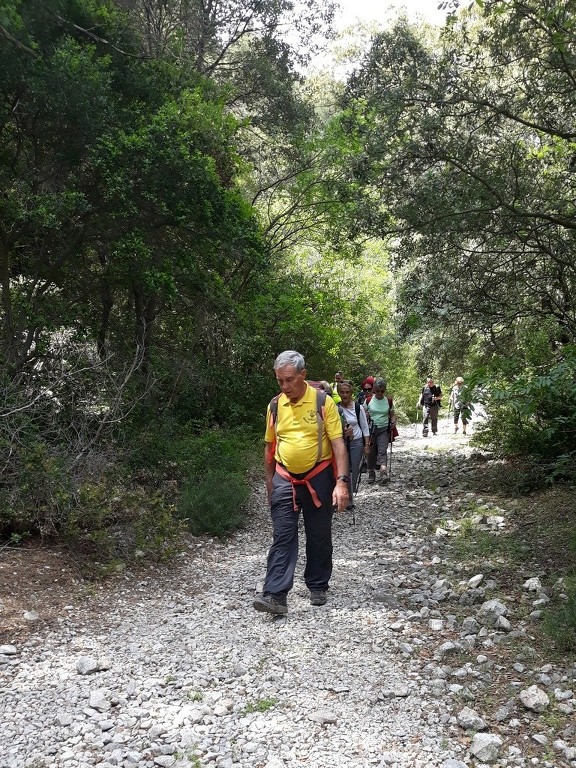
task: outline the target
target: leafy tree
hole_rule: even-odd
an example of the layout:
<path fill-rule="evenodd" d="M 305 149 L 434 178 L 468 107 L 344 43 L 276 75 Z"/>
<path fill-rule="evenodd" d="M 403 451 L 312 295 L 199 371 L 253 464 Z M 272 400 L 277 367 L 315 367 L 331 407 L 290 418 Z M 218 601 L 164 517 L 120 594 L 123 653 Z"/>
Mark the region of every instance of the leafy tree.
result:
<path fill-rule="evenodd" d="M 349 164 L 350 177 L 358 184 L 354 225 L 357 230 L 391 237 L 402 337 L 419 341 L 421 365 L 434 354 L 440 366 L 455 367 L 469 351 L 486 372 L 497 372 L 494 356 L 508 355 L 516 362 L 510 378 L 526 367 L 526 375 L 517 386 L 505 387 L 513 408 L 522 404 L 521 391 L 533 391 L 534 375 L 563 413 L 554 391 L 552 369 L 566 365 L 568 345 L 574 342 L 576 330 L 574 240 L 573 117 L 574 25 L 570 10 L 565 4 L 493 0 L 453 16 L 439 38 L 401 21 L 393 29 L 379 34 L 361 68 L 350 78 L 341 119 L 356 150 Z M 564 444 L 571 431 L 559 417 L 553 443 Z M 544 417 L 532 414 L 542 429 L 551 429 L 551 413 Z"/>
<path fill-rule="evenodd" d="M 232 187 L 238 160 L 231 146 L 237 123 L 224 113 L 223 104 L 212 87 L 194 78 L 174 92 L 169 85 L 170 66 L 102 52 L 80 32 L 76 40 L 60 30 L 56 2 L 52 19 L 53 35 L 45 51 L 40 41 L 31 42 L 41 53 L 35 57 L 13 45 L 24 66 L 3 81 L 5 141 L 0 169 L 8 193 L 3 200 L 3 259 L 4 355 L 16 368 L 38 354 L 47 333 L 60 325 L 73 326 L 98 340 L 100 352 L 105 355 L 108 347 L 122 349 L 129 338 L 142 349 L 144 362 L 149 361 L 153 335 L 163 315 L 172 312 L 179 301 L 194 302 L 196 297 L 228 290 L 237 293 L 262 260 L 258 229 L 249 207 Z M 150 88 L 156 92 L 155 102 L 146 102 L 141 98 Z M 28 21 L 28 43 L 33 36 L 35 16 Z M 73 8 L 67 7 L 67 19 L 71 21 Z M 106 25 L 99 26 L 103 38 Z"/>
<path fill-rule="evenodd" d="M 415 311 L 440 321 L 467 322 L 496 338 L 525 317 L 555 318 L 558 326 L 551 343 L 568 341 L 574 337 L 572 238 L 572 179 L 569 169 L 572 141 L 565 128 L 565 118 L 573 109 L 569 66 L 570 25 L 557 15 L 546 14 L 539 5 L 492 3 L 483 20 L 471 15 L 446 27 L 441 43 L 432 45 L 404 23 L 378 37 L 362 70 L 351 79 L 348 102 L 356 118 L 353 129 L 361 136 L 365 152 L 356 160 L 355 176 L 368 185 L 360 227 L 397 234 L 396 264 L 408 264 L 406 298 Z M 548 90 L 562 95 L 542 113 L 540 94 Z M 527 85 L 518 88 L 519 71 Z M 439 271 L 451 278 L 440 279 Z M 537 56 L 536 49 L 548 52 Z"/>
<path fill-rule="evenodd" d="M 236 306 L 251 298 L 266 267 L 266 254 L 254 212 L 236 187 L 240 163 L 234 144 L 239 122 L 226 111 L 220 90 L 213 82 L 164 60 L 145 58 L 113 3 L 84 0 L 41 3 L 26 0 L 3 12 L 1 28 L 0 120 L 3 139 L 0 150 L 0 175 L 5 193 L 0 200 L 0 287 L 2 326 L 0 357 L 8 377 L 1 384 L 8 397 L 1 411 L 3 429 L 0 439 L 4 472 L 0 493 L 7 518 L 29 519 L 32 529 L 63 530 L 74 517 L 77 492 L 89 478 L 98 483 L 111 468 L 97 456 L 113 456 L 120 474 L 123 439 L 138 443 L 137 415 L 171 407 L 184 377 L 188 394 L 193 393 L 195 414 L 202 411 L 210 394 L 200 387 L 223 348 L 229 352 Z M 27 466 L 42 467 L 33 486 L 28 481 Z M 119 478 L 106 478 L 106 486 L 119 487 Z"/>

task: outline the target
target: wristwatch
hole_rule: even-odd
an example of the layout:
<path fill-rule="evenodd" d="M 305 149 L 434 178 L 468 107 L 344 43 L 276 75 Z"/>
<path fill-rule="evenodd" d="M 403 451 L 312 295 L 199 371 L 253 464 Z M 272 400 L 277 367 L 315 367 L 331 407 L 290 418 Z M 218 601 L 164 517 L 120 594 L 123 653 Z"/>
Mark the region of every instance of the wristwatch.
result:
<path fill-rule="evenodd" d="M 337 477 L 337 480 L 344 481 L 342 482 L 348 483 L 349 481 L 349 476 L 345 475 L 341 475 Z"/>

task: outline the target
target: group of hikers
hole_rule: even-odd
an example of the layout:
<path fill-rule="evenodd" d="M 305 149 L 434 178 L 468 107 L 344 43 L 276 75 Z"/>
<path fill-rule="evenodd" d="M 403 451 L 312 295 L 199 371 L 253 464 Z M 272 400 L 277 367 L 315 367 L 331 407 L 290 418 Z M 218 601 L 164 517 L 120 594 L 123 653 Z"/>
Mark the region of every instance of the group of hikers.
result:
<path fill-rule="evenodd" d="M 422 434 L 425 438 L 429 435 L 429 426 L 434 437 L 438 431 L 438 418 L 442 397 L 442 391 L 440 386 L 435 384 L 432 376 L 428 376 L 417 402 L 417 412 L 421 407 L 423 412 L 422 423 Z M 463 377 L 457 376 L 450 391 L 449 402 L 449 412 L 453 412 L 454 433 L 458 433 L 460 420 L 462 424 L 462 433 L 466 435 L 471 412 L 471 406 L 468 400 Z"/>
<path fill-rule="evenodd" d="M 338 371 L 332 384 L 325 381 L 308 381 L 304 357 L 298 351 L 288 350 L 279 354 L 274 363 L 274 373 L 281 393 L 273 398 L 267 409 L 264 459 L 266 488 L 273 529 L 273 540 L 268 553 L 266 574 L 262 593 L 255 596 L 253 604 L 256 610 L 274 615 L 284 615 L 288 612 L 287 597 L 292 588 L 298 555 L 298 522 L 302 511 L 306 542 L 306 559 L 304 579 L 310 593 L 311 606 L 325 605 L 332 569 L 332 518 L 335 511 L 354 510 L 353 495 L 358 486 L 363 466 L 367 464 L 369 484 L 377 481 L 382 485 L 389 481 L 388 448 L 398 434 L 393 399 L 386 395 L 387 381 L 381 377 L 366 376 L 355 396 L 352 383 Z M 441 390 L 429 376 L 417 402 L 423 410 L 423 434 L 427 436 L 429 423 L 433 434 L 437 433 Z M 467 421 L 464 403 L 456 398 L 463 380 L 458 376 L 452 389 L 456 432 L 461 418 L 465 434 Z"/>
<path fill-rule="evenodd" d="M 384 378 L 369 376 L 364 379 L 361 390 L 354 397 L 353 384 L 344 378 L 341 372 L 336 372 L 334 384 L 323 381 L 318 382 L 318 387 L 334 400 L 337 405 L 343 427 L 343 435 L 346 442 L 350 468 L 350 476 L 349 492 L 351 499 L 358 486 L 362 469 L 367 465 L 368 473 L 368 483 L 376 483 L 376 472 L 379 471 L 378 483 L 385 484 L 390 480 L 387 461 L 388 447 L 398 433 L 396 423 L 392 398 L 386 395 L 387 382 Z M 351 503 L 348 508 L 353 508 Z"/>

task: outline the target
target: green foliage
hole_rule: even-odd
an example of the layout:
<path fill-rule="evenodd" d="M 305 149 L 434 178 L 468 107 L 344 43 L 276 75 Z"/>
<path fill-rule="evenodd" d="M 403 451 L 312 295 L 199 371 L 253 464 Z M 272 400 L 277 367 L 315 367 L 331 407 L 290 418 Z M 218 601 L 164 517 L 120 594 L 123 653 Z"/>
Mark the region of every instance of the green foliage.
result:
<path fill-rule="evenodd" d="M 249 471 L 260 459 L 260 450 L 256 456 L 258 438 L 247 426 L 238 426 L 227 428 L 210 427 L 204 421 L 192 421 L 181 426 L 173 416 L 157 420 L 151 429 L 144 425 L 142 431 L 132 430 L 129 441 L 131 448 L 128 459 L 133 471 L 151 487 L 161 484 L 172 490 L 175 517 L 185 522 L 189 531 L 195 535 L 205 534 L 223 536 L 242 526 L 245 520 L 245 507 L 250 491 Z"/>
<path fill-rule="evenodd" d="M 572 479 L 576 476 L 574 438 L 576 434 L 576 411 L 574 407 L 576 396 L 576 347 L 566 347 L 560 359 L 554 363 L 526 368 L 523 362 L 524 373 L 512 375 L 505 370 L 490 371 L 494 376 L 486 404 L 489 418 L 485 425 L 479 424 L 476 438 L 479 443 L 495 450 L 499 455 L 527 457 L 533 466 L 533 482 Z M 520 363 L 516 360 L 516 368 L 521 370 Z M 513 360 L 508 362 L 511 368 L 515 366 Z M 485 377 L 490 372 L 484 371 Z"/>
<path fill-rule="evenodd" d="M 72 488 L 65 461 L 58 453 L 57 447 L 49 445 L 37 437 L 31 437 L 30 442 L 24 441 L 16 447 L 11 445 L 9 458 L 4 467 L 5 473 L 0 484 L 0 537 L 22 536 L 27 532 L 31 534 L 53 535 L 58 529 L 71 501 Z M 4 440 L 4 446 L 8 455 L 8 441 Z"/>
<path fill-rule="evenodd" d="M 255 702 L 251 702 L 247 704 L 244 710 L 245 713 L 263 712 L 267 712 L 278 704 L 279 700 L 274 697 L 265 698 L 259 699 Z"/>
<path fill-rule="evenodd" d="M 447 368 L 462 373 L 470 353 L 512 358 L 517 375 L 528 361 L 522 336 L 527 335 L 529 349 L 536 351 L 536 337 L 545 344 L 547 357 L 554 365 L 562 347 L 576 339 L 573 298 L 575 290 L 573 207 L 573 141 L 563 128 L 574 111 L 574 90 L 569 86 L 571 67 L 563 64 L 575 56 L 572 19 L 564 10 L 530 0 L 526 3 L 493 3 L 459 16 L 458 23 L 448 24 L 440 39 L 403 21 L 377 35 L 366 58 L 349 80 L 341 123 L 349 138 L 350 155 L 346 167 L 352 185 L 351 230 L 381 236 L 385 232 L 393 238 L 392 261 L 397 293 L 397 325 L 400 338 L 413 346 L 418 370 L 432 369 L 438 379 Z M 538 356 L 539 375 L 546 378 L 545 356 Z M 519 88 L 517 74 L 519 66 L 528 78 Z"/>
<path fill-rule="evenodd" d="M 558 649 L 563 652 L 576 652 L 576 577 L 566 578 L 564 590 L 566 597 L 558 599 L 550 606 L 545 609 L 542 619 L 542 624 L 545 631 L 554 641 Z"/>
<path fill-rule="evenodd" d="M 61 536 L 71 549 L 83 556 L 82 564 L 85 569 L 91 570 L 95 569 L 105 573 L 124 563 L 134 561 L 138 556 L 160 560 L 169 557 L 176 551 L 182 530 L 173 513 L 173 507 L 161 492 L 151 493 L 143 487 L 127 485 L 119 476 L 110 473 L 96 482 L 85 482 L 79 487 L 60 531 Z"/>
<path fill-rule="evenodd" d="M 245 505 L 248 499 L 250 491 L 245 476 L 225 466 L 221 468 L 207 470 L 201 479 L 186 483 L 183 489 L 181 500 L 178 506 L 179 515 L 186 521 L 189 531 L 195 535 L 206 534 L 221 537 L 231 533 L 245 523 L 246 515 Z"/>

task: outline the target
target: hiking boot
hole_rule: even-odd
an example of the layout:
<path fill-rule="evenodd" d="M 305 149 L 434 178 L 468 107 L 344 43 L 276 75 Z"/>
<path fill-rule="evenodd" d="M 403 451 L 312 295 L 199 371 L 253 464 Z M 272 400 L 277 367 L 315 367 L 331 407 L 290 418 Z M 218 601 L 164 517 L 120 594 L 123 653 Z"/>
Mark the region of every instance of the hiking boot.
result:
<path fill-rule="evenodd" d="M 369 470 L 368 475 L 367 481 L 370 485 L 371 484 L 375 483 L 376 479 L 375 470 Z"/>
<path fill-rule="evenodd" d="M 264 612 L 274 615 L 284 615 L 288 612 L 286 600 L 279 599 L 270 594 L 266 594 L 262 595 L 257 595 L 253 602 L 253 606 L 257 611 Z"/>
<path fill-rule="evenodd" d="M 386 471 L 382 471 L 380 472 L 379 483 L 381 485 L 383 485 L 389 482 L 389 477 L 387 472 Z"/>
<path fill-rule="evenodd" d="M 310 601 L 311 605 L 316 606 L 321 606 L 327 604 L 327 595 L 326 591 L 316 590 L 310 590 Z"/>
<path fill-rule="evenodd" d="M 454 431 L 454 433 L 457 433 L 458 431 L 458 426 L 455 426 Z M 463 431 L 464 435 L 465 433 L 465 428 Z"/>
<path fill-rule="evenodd" d="M 466 428 L 463 428 L 462 433 L 464 435 L 466 435 Z"/>

